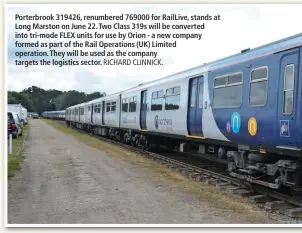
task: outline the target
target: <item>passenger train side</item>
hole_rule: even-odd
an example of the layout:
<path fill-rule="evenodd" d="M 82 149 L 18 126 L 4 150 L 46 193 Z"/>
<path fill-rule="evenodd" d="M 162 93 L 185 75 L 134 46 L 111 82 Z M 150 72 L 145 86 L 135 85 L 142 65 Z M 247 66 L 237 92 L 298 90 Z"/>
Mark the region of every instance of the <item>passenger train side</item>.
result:
<path fill-rule="evenodd" d="M 301 167 L 302 149 L 302 61 L 302 33 L 252 50 L 245 50 L 238 54 L 147 83 L 139 85 L 130 89 L 67 108 L 65 114 L 66 123 L 87 131 L 137 146 L 142 146 L 147 150 L 152 144 L 159 145 L 164 145 L 171 149 L 178 147 L 181 151 L 185 150 L 187 145 L 197 145 L 200 153 L 211 153 L 228 162 L 230 174 L 245 180 L 277 189 L 283 186 L 291 187 L 295 190 L 302 190 L 302 171 Z"/>

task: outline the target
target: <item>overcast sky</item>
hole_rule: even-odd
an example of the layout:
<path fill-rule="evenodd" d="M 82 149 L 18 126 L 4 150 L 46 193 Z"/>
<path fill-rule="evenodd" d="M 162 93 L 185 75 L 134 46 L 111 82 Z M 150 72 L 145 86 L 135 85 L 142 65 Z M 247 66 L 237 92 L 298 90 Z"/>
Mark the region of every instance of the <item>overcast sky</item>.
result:
<path fill-rule="evenodd" d="M 8 63 L 7 85 L 9 90 L 19 91 L 32 85 L 38 86 L 45 89 L 56 89 L 65 91 L 72 90 L 83 91 L 89 93 L 96 91 L 105 92 L 109 94 L 126 89 L 144 82 L 160 78 L 199 65 L 237 53 L 246 48 L 252 48 L 302 32 L 302 5 L 262 5 L 198 5 L 189 5 L 185 6 L 169 5 L 145 6 L 141 5 L 136 7 L 124 5 L 71 5 L 50 5 L 43 4 L 36 6 L 9 7 L 6 13 L 8 55 L 7 59 Z M 16 13 L 23 14 L 29 13 L 45 14 L 78 13 L 89 15 L 132 13 L 154 13 L 158 14 L 167 13 L 178 13 L 188 15 L 197 14 L 202 15 L 208 13 L 214 15 L 221 14 L 221 21 L 211 21 L 205 22 L 206 28 L 200 41 L 195 39 L 178 41 L 178 48 L 157 49 L 164 64 L 163 66 L 86 66 L 70 66 L 66 68 L 61 68 L 53 66 L 32 66 L 28 68 L 15 66 L 15 52 L 21 50 L 15 48 L 14 43 L 15 24 L 14 17 Z"/>

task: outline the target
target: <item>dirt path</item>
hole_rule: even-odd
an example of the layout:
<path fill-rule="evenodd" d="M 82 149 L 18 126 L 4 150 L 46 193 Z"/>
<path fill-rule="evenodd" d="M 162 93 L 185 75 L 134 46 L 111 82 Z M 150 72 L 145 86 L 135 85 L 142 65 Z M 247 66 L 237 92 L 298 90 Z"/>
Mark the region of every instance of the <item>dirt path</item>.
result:
<path fill-rule="evenodd" d="M 65 134 L 50 126 L 41 120 L 31 120 L 29 136 L 25 146 L 25 160 L 22 166 L 22 170 L 9 182 L 8 193 L 8 223 L 31 224 L 41 223 L 45 224 L 68 223 L 98 224 L 123 223 L 160 223 L 164 224 L 175 223 L 183 224 L 188 223 L 216 223 L 266 223 L 271 222 L 264 213 L 255 211 L 255 215 L 259 215 L 259 220 L 249 218 L 252 214 L 225 209 L 221 206 L 213 207 L 205 199 L 201 201 L 192 194 L 182 190 L 181 186 L 173 185 L 171 181 L 163 179 L 157 179 L 155 173 L 149 169 L 143 169 L 139 167 L 80 142 L 71 135 Z"/>

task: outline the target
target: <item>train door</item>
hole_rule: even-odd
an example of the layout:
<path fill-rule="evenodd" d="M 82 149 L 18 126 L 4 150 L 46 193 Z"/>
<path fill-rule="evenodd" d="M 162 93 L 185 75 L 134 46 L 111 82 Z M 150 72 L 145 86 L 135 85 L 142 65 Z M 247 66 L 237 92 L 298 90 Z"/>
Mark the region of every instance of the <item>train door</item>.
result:
<path fill-rule="evenodd" d="M 78 117 L 78 122 L 80 122 L 81 116 L 81 108 L 79 108 L 78 111 L 79 116 Z"/>
<path fill-rule="evenodd" d="M 91 124 L 95 123 L 94 122 L 93 120 L 94 110 L 94 106 L 95 105 L 91 104 Z"/>
<path fill-rule="evenodd" d="M 119 99 L 116 106 L 116 109 L 118 105 L 119 107 L 120 108 L 115 110 L 118 111 L 119 124 L 118 127 L 122 126 L 121 125 L 121 120 L 122 106 L 122 98 L 120 93 L 119 98 Z"/>
<path fill-rule="evenodd" d="M 297 108 L 298 100 L 297 102 L 298 86 L 298 69 L 299 51 L 300 50 L 296 49 L 291 51 L 287 51 L 281 58 L 280 65 L 279 89 L 278 104 L 278 117 L 279 121 L 277 127 L 277 133 L 279 137 L 279 147 L 291 147 L 293 148 L 297 146 L 297 140 L 298 136 L 296 116 L 297 116 Z"/>
<path fill-rule="evenodd" d="M 103 126 L 104 124 L 105 126 L 105 118 L 104 120 L 105 116 L 105 109 L 106 111 L 105 106 L 105 101 L 103 101 L 101 107 L 102 105 L 102 112 L 101 117 L 102 115 L 102 122 L 101 120 Z"/>
<path fill-rule="evenodd" d="M 145 90 L 141 92 L 141 98 L 140 115 L 140 126 L 142 130 L 146 130 L 147 128 L 146 120 L 147 116 L 147 90 Z"/>
<path fill-rule="evenodd" d="M 80 123 L 83 118 L 82 114 L 83 110 L 80 106 L 79 111 L 79 121 Z"/>
<path fill-rule="evenodd" d="M 202 125 L 203 103 L 203 97 L 204 83 L 203 76 L 199 76 L 201 77 L 192 78 L 189 82 L 189 93 L 188 114 L 187 122 L 188 126 L 188 131 L 189 135 L 194 136 L 203 137 Z"/>

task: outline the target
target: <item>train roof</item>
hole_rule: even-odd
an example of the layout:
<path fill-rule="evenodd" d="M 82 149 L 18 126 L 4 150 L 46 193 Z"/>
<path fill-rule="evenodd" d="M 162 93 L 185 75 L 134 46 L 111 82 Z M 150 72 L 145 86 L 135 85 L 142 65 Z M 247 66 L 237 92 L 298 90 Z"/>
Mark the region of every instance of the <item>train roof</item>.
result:
<path fill-rule="evenodd" d="M 210 68 L 209 70 L 213 70 L 226 66 L 237 63 L 243 62 L 247 60 L 255 59 L 255 58 L 274 53 L 283 51 L 285 50 L 302 46 L 302 33 L 297 34 L 280 40 L 257 47 L 253 49 L 246 49 L 237 54 L 218 60 L 217 60 L 210 63 L 209 62 Z"/>
<path fill-rule="evenodd" d="M 67 108 L 65 109 L 76 108 L 74 107 L 79 107 L 85 104 L 87 102 L 84 102 L 79 104 L 71 106 L 70 106 Z"/>
<path fill-rule="evenodd" d="M 85 103 L 86 104 L 91 104 L 101 101 L 105 99 L 109 99 L 115 97 L 124 92 L 125 91 L 119 91 L 121 92 L 114 93 L 107 96 L 100 97 L 98 98 Z"/>

